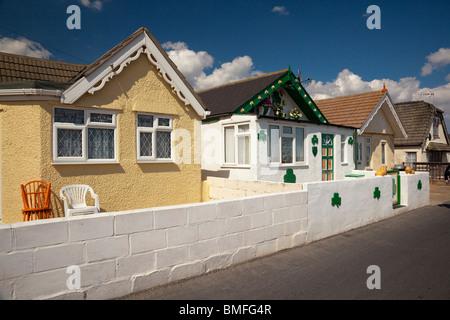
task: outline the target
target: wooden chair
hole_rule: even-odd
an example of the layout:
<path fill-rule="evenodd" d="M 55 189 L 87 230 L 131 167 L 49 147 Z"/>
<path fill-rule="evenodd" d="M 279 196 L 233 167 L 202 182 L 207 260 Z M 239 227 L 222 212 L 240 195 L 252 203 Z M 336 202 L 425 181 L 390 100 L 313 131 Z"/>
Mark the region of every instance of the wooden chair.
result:
<path fill-rule="evenodd" d="M 69 217 L 73 215 L 77 215 L 97 213 L 100 212 L 99 199 L 98 195 L 94 193 L 92 187 L 85 185 L 71 185 L 65 186 L 60 190 L 60 196 L 64 203 L 65 216 Z M 86 201 L 86 197 L 88 190 L 95 202 L 95 206 L 87 206 Z"/>
<path fill-rule="evenodd" d="M 45 219 L 52 218 L 52 210 L 50 206 L 50 198 L 51 184 L 40 181 L 31 181 L 24 185 L 21 185 L 22 196 L 24 207 L 24 209 L 22 210 L 24 217 L 23 221 L 27 221 L 41 219 Z"/>

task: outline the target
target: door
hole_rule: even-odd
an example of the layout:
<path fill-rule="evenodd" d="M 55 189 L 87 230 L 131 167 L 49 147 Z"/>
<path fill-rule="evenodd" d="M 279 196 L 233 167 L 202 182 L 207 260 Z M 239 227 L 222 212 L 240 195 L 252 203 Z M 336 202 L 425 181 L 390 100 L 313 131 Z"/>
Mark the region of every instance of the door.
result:
<path fill-rule="evenodd" d="M 334 172 L 333 173 L 334 165 L 333 148 L 333 144 L 334 136 L 330 134 L 322 134 L 322 180 L 324 181 L 328 181 L 333 180 Z"/>

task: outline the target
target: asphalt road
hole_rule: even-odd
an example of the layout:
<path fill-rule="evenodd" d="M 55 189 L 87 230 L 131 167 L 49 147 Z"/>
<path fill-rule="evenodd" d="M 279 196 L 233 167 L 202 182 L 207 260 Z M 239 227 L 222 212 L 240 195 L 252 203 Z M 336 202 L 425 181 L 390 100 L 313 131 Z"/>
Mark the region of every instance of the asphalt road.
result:
<path fill-rule="evenodd" d="M 386 300 L 423 299 L 450 299 L 450 202 L 438 205 L 432 205 L 335 236 L 297 248 L 287 250 L 265 257 L 195 278 L 152 289 L 122 298 L 122 300 L 282 300 L 319 299 L 369 300 L 382 299 Z M 367 285 L 368 279 L 370 284 L 380 284 L 380 289 L 369 289 Z M 379 271 L 368 273 L 368 267 L 376 265 Z"/>

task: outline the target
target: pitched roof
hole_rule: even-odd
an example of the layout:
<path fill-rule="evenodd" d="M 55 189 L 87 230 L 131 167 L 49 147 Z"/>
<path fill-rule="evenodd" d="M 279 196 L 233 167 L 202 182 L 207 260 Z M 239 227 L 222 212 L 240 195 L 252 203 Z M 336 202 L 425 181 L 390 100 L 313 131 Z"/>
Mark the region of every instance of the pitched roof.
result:
<path fill-rule="evenodd" d="M 44 81 L 60 83 L 69 83 L 73 77 L 80 73 L 84 69 L 86 68 L 86 65 L 55 61 L 32 57 L 0 52 L 0 83 L 22 82 L 29 81 Z"/>
<path fill-rule="evenodd" d="M 319 100 L 315 100 L 318 107 L 323 112 L 329 123 L 353 127 L 361 128 L 380 101 L 386 93 L 382 91 L 372 91 L 374 92 L 369 92 L 344 96 L 333 98 Z"/>
<path fill-rule="evenodd" d="M 247 79 L 234 82 L 197 92 L 197 93 L 211 112 L 210 116 L 214 116 L 230 114 L 232 113 L 243 104 L 254 96 L 257 92 L 262 90 L 276 80 L 287 73 L 288 69 L 278 71 Z"/>
<path fill-rule="evenodd" d="M 441 120 L 444 126 L 442 111 L 431 104 L 423 101 L 409 101 L 411 102 L 395 103 L 394 107 L 404 127 L 408 134 L 408 139 L 398 138 L 394 138 L 394 146 L 421 146 L 425 141 L 428 136 L 432 122 L 434 116 L 440 114 Z"/>

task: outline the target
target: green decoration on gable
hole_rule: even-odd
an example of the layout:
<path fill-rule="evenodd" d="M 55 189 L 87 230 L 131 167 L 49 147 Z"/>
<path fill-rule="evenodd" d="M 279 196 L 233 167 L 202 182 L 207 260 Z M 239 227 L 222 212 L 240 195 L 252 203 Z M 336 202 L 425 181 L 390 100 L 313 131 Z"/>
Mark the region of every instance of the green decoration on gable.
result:
<path fill-rule="evenodd" d="M 287 168 L 286 173 L 284 176 L 284 183 L 296 183 L 296 177 L 294 173 L 293 174 L 293 169 L 288 169 Z"/>
<path fill-rule="evenodd" d="M 421 180 L 419 180 L 417 186 L 418 190 L 421 190 L 422 188 L 422 184 Z"/>
<path fill-rule="evenodd" d="M 379 201 L 381 194 L 381 190 L 380 192 L 379 187 L 375 187 L 375 189 L 373 195 L 374 199 L 378 199 Z"/>
<path fill-rule="evenodd" d="M 339 193 L 334 193 L 334 195 L 332 199 L 331 198 L 331 203 L 333 207 L 336 206 L 339 208 L 340 205 L 341 207 L 341 200 L 342 200 L 340 196 L 339 198 Z"/>

